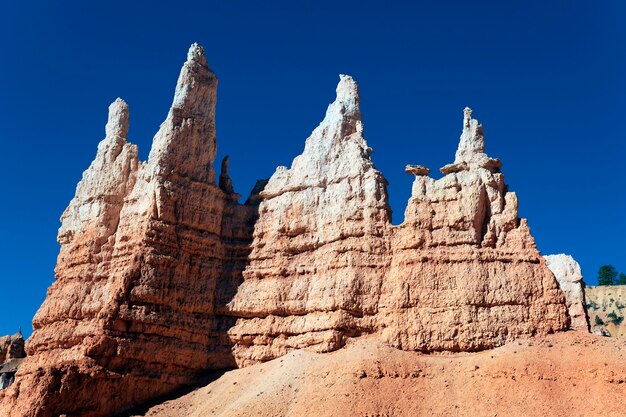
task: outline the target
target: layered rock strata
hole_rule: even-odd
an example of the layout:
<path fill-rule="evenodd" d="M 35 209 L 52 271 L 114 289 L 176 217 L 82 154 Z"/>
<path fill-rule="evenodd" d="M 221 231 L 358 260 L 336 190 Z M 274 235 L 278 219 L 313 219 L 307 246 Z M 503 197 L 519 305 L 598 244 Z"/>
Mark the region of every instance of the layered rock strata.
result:
<path fill-rule="evenodd" d="M 290 169 L 279 166 L 264 190 L 245 279 L 229 306 L 231 314 L 241 317 L 229 332 L 236 344 L 235 355 L 240 365 L 266 361 L 303 346 L 322 353 L 340 348 L 348 337 L 364 333 L 379 333 L 390 345 L 407 350 L 434 351 L 474 351 L 498 346 L 521 335 L 544 334 L 567 328 L 568 318 L 563 296 L 554 277 L 537 250 L 526 221 L 518 218 L 517 198 L 505 184 L 500 161 L 486 156 L 482 127 L 465 108 L 463 129 L 455 161 L 441 169 L 445 176 L 438 180 L 428 177 L 428 168 L 409 164 L 406 171 L 416 176 L 403 225 L 391 227 L 385 180 L 373 166 L 363 132 L 358 90 L 352 78 L 342 75 L 335 102 L 331 104 L 322 123 L 306 141 L 304 153 L 295 159 Z"/>
<path fill-rule="evenodd" d="M 156 136 L 147 162 L 138 162 L 137 147 L 127 142 L 129 107 L 119 98 L 110 107 L 105 139 L 99 144 L 95 160 L 85 172 L 73 199 L 63 215 L 58 237 L 61 248 L 56 269 L 56 279 L 33 321 L 34 332 L 27 344 L 28 356 L 3 404 L 11 403 L 11 416 L 55 416 L 60 415 L 105 416 L 190 383 L 199 372 L 234 365 L 225 331 L 229 324 L 216 315 L 217 305 L 225 303 L 219 298 L 232 296 L 246 261 L 257 207 L 237 205 L 232 188 L 219 189 L 212 166 L 216 154 L 215 113 L 217 79 L 207 64 L 202 48 L 193 44 L 180 74 L 172 106 Z"/>
<path fill-rule="evenodd" d="M 392 255 L 391 266 L 385 271 L 379 304 L 378 327 L 389 344 L 406 350 L 439 351 L 473 351 L 495 347 L 523 335 L 544 334 L 564 329 L 569 325 L 564 299 L 555 279 L 537 250 L 526 220 L 518 217 L 517 195 L 509 190 L 500 171 L 501 162 L 486 155 L 483 126 L 472 118 L 472 111 L 467 107 L 464 112 L 463 128 L 454 162 L 440 169 L 446 175 L 438 180 L 422 175 L 416 175 L 403 223 L 391 229 L 389 239 Z"/>
<path fill-rule="evenodd" d="M 245 280 L 229 306 L 231 314 L 244 318 L 229 332 L 236 342 L 235 353 L 241 365 L 275 358 L 294 349 L 308 347 L 322 352 L 335 350 L 342 346 L 345 337 L 373 331 L 383 274 L 390 260 L 387 236 L 391 215 L 387 200 L 386 181 L 374 167 L 370 157 L 371 150 L 364 139 L 358 89 L 352 77 L 342 75 L 337 88 L 337 98 L 328 108 L 325 118 L 306 141 L 304 152 L 293 161 L 291 168 L 279 167 L 264 188 L 250 256 L 250 266 L 244 273 Z"/>
<path fill-rule="evenodd" d="M 585 287 L 580 266 L 570 255 L 562 254 L 544 256 L 548 267 L 556 277 L 560 288 L 564 293 L 569 316 L 571 320 L 570 325 L 571 329 L 588 332 L 590 330 L 585 298 Z"/>
<path fill-rule="evenodd" d="M 245 204 L 240 205 L 224 159 L 218 182 L 212 166 L 216 155 L 215 110 L 217 80 L 198 45 L 193 44 L 180 74 L 172 106 L 154 139 L 147 163 L 139 161 L 136 147 L 128 142 L 129 110 L 121 99 L 111 104 L 105 137 L 62 218 L 56 280 L 32 323 L 35 330 L 26 347 L 29 356 L 18 372 L 14 386 L 0 394 L 0 414 L 41 417 L 61 415 L 106 416 L 172 391 L 206 371 L 263 362 L 302 348 L 325 352 L 339 349 L 350 337 L 372 333 L 392 347 L 422 351 L 473 351 L 494 347 L 521 336 L 543 334 L 567 328 L 569 323 L 563 294 L 537 250 L 525 220 L 518 218 L 516 194 L 507 191 L 499 160 L 486 156 L 482 128 L 466 108 L 460 144 L 454 162 L 441 169 L 445 176 L 438 180 L 428 177 L 429 170 L 417 164 L 406 168 L 416 176 L 403 225 L 392 226 L 385 179 L 374 167 L 363 133 L 359 91 L 352 77 L 341 75 L 336 98 L 290 168 L 280 166 L 268 181 L 259 181 Z"/>

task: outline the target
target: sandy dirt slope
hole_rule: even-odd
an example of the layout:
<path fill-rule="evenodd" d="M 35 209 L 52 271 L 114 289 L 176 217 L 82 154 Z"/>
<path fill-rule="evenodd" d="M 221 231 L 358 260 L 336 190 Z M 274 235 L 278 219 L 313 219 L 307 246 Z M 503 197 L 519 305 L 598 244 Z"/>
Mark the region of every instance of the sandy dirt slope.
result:
<path fill-rule="evenodd" d="M 425 355 L 397 350 L 384 345 L 371 336 L 358 339 L 339 351 L 325 354 L 297 351 L 263 364 L 228 372 L 209 384 L 176 398 L 157 405 L 138 415 L 155 417 L 194 416 L 420 416 L 626 416 L 626 346 L 621 340 L 576 332 L 568 332 L 541 338 L 520 340 L 496 349 L 477 353 Z"/>

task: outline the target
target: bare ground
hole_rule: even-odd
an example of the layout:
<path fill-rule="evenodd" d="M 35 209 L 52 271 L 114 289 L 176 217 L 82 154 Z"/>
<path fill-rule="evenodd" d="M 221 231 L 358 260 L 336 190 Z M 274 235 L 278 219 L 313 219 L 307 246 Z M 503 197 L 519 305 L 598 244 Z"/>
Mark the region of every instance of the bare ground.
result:
<path fill-rule="evenodd" d="M 575 332 L 566 332 L 547 337 L 519 340 L 497 349 L 476 353 L 428 355 L 397 350 L 384 345 L 371 336 L 354 340 L 341 350 L 325 354 L 297 351 L 264 364 L 227 372 L 211 383 L 149 408 L 143 415 L 152 417 L 207 416 L 389 416 L 586 416 L 626 416 L 626 346 L 623 339 L 610 338 Z"/>

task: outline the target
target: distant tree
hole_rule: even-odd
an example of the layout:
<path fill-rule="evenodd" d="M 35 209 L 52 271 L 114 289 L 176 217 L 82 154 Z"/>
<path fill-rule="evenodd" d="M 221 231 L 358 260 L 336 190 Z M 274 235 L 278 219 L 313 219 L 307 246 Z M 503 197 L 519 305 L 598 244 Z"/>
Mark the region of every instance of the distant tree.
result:
<path fill-rule="evenodd" d="M 617 271 L 613 265 L 604 265 L 599 268 L 598 274 L 598 285 L 604 286 L 609 285 L 614 285 L 617 275 Z"/>
<path fill-rule="evenodd" d="M 597 326 L 601 326 L 605 325 L 604 321 L 598 316 L 595 316 L 595 325 Z"/>
<path fill-rule="evenodd" d="M 617 280 L 617 284 L 620 285 L 626 285 L 626 274 L 622 273 L 620 273 L 618 278 Z"/>

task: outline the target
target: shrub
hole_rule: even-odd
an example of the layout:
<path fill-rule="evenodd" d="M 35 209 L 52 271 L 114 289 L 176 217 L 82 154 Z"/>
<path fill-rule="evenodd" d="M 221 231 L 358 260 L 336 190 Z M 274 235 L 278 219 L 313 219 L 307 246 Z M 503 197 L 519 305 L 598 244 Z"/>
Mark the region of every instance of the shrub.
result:
<path fill-rule="evenodd" d="M 590 310 L 588 309 L 598 310 L 598 304 L 593 301 L 591 301 L 586 304 L 587 309 Z"/>
<path fill-rule="evenodd" d="M 620 316 L 616 316 L 618 315 L 614 312 L 612 312 L 607 315 L 607 316 L 611 321 L 612 323 L 616 325 L 620 325 L 624 319 L 624 317 Z"/>

